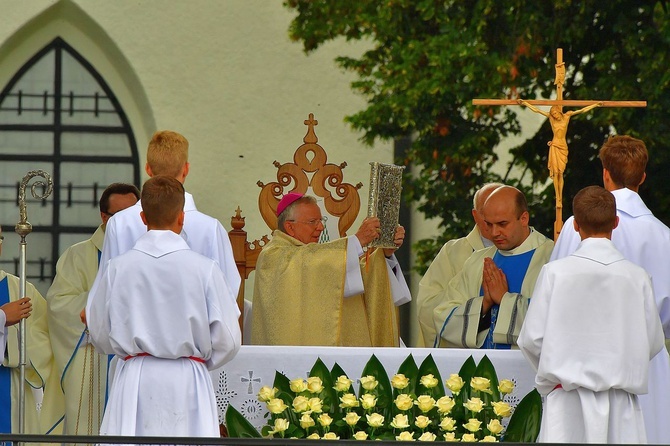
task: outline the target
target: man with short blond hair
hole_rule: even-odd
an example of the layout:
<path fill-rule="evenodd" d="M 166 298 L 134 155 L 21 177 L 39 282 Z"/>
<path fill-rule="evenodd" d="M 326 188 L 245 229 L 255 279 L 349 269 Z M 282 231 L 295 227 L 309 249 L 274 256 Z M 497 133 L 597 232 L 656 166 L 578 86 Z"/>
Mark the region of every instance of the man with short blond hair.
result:
<path fill-rule="evenodd" d="M 241 281 L 235 262 L 228 234 L 218 220 L 198 211 L 192 195 L 186 192 L 184 210 L 186 214 L 182 236 L 193 250 L 216 261 L 222 270 L 233 295 L 237 295 Z M 189 144 L 184 136 L 176 132 L 164 130 L 156 132 L 149 143 L 147 154 L 146 173 L 151 177 L 155 175 L 165 175 L 175 178 L 183 184 L 189 172 L 188 154 Z M 146 227 L 140 217 L 142 206 L 141 199 L 137 204 L 115 215 L 108 223 L 102 253 L 101 264 L 103 269 L 109 260 L 131 249 L 138 238 L 146 232 Z"/>

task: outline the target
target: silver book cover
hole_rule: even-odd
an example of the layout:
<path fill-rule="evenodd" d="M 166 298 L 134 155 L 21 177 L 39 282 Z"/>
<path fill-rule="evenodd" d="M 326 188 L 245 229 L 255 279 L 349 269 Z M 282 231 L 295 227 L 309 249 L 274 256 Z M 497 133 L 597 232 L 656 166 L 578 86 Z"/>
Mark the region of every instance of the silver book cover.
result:
<path fill-rule="evenodd" d="M 370 184 L 367 216 L 371 217 L 375 216 L 379 218 L 381 225 L 381 233 L 379 238 L 371 243 L 369 246 L 383 248 L 395 248 L 394 237 L 396 228 L 399 221 L 399 215 L 402 186 L 402 175 L 405 167 L 391 164 L 386 164 L 375 162 L 370 162 L 371 167 Z"/>

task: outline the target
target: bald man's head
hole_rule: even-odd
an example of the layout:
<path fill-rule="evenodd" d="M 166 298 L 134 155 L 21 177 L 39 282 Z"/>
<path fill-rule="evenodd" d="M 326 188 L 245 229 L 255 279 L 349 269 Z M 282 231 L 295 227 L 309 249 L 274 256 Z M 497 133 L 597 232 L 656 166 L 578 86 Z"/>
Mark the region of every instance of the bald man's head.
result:
<path fill-rule="evenodd" d="M 498 249 L 505 250 L 511 250 L 519 246 L 523 243 L 530 233 L 528 208 L 526 199 L 522 192 L 515 188 L 510 186 L 501 186 L 493 191 L 486 200 L 482 211 L 484 220 L 487 227 L 490 232 L 491 239 Z"/>
<path fill-rule="evenodd" d="M 505 185 L 501 183 L 486 183 L 475 192 L 473 199 L 473 204 L 472 215 L 482 237 L 491 240 L 490 232 L 484 221 L 482 214 L 482 210 L 485 202 L 489 195 L 498 188 Z"/>

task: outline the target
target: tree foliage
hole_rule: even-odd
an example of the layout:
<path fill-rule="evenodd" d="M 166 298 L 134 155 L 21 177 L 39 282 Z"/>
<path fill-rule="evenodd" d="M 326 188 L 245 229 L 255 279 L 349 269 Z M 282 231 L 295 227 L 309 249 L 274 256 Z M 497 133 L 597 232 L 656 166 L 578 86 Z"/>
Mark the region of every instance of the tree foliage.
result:
<path fill-rule="evenodd" d="M 473 225 L 470 216 L 472 194 L 483 182 L 501 180 L 525 190 L 531 206 L 531 224 L 547 235 L 553 235 L 553 187 L 547 183 L 547 142 L 552 138 L 548 121 L 536 134 L 510 152 L 513 158 L 502 179 L 490 171 L 499 161 L 493 149 L 504 137 L 521 131 L 512 107 L 474 107 L 473 98 L 550 98 L 554 90 L 554 66 L 557 48 L 563 48 L 567 71 L 563 99 L 622 100 L 647 100 L 647 108 L 601 108 L 573 119 L 568 130 L 569 161 L 565 175 L 564 218 L 571 214 L 571 199 L 578 190 L 589 184 L 602 184 L 597 149 L 610 134 L 628 134 L 645 140 L 651 157 L 641 195 L 659 218 L 670 222 L 670 199 L 665 192 L 663 173 L 669 171 L 670 155 L 666 148 L 670 133 L 665 114 L 670 108 L 670 32 L 665 2 L 648 0 L 614 0 L 607 2 L 564 0 L 560 2 L 521 0 L 385 0 L 285 0 L 285 5 L 297 13 L 290 27 L 290 37 L 301 42 L 308 53 L 329 41 L 342 38 L 367 42 L 370 48 L 359 57 L 337 57 L 339 66 L 356 74 L 352 88 L 367 100 L 367 108 L 346 118 L 353 128 L 362 132 L 365 143 L 410 136 L 413 142 L 405 157 L 395 162 L 410 164 L 403 191 L 427 218 L 440 218 L 441 237 L 421 241 L 415 246 L 419 264 L 425 267 L 445 240 L 465 235 Z"/>

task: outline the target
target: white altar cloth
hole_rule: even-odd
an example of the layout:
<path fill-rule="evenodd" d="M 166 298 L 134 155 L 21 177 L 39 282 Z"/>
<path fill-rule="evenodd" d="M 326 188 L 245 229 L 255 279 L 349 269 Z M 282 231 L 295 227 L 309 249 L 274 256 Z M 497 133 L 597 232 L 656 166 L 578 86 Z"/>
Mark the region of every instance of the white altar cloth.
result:
<path fill-rule="evenodd" d="M 267 411 L 265 405 L 257 400 L 256 395 L 262 386 L 272 386 L 276 371 L 281 372 L 289 378 L 307 377 L 317 358 L 320 358 L 330 370 L 336 362 L 344 370 L 348 377 L 356 382 L 354 389 L 358 390 L 358 380 L 366 363 L 373 354 L 380 360 L 390 378 L 396 373 L 398 368 L 411 353 L 418 367 L 428 354 L 432 354 L 441 376 L 443 382 L 453 373 L 458 373 L 462 365 L 471 355 L 477 363 L 486 354 L 495 367 L 499 380 L 506 379 L 513 380 L 516 385 L 513 393 L 504 398 L 514 407 L 529 392 L 534 388 L 535 373 L 518 350 L 487 350 L 408 348 L 347 348 L 325 347 L 261 346 L 249 346 L 243 345 L 234 359 L 221 368 L 211 372 L 216 396 L 220 422 L 223 423 L 225 411 L 230 403 L 259 430 L 266 422 L 265 415 Z"/>

